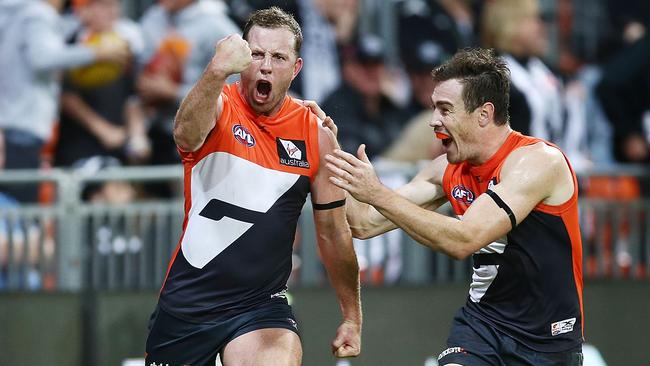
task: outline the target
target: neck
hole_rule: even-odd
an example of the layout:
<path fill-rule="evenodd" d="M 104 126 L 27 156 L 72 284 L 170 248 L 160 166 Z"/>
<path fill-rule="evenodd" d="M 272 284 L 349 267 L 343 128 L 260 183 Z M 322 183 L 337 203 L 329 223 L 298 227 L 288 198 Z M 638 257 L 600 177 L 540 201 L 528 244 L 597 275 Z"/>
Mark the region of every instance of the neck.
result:
<path fill-rule="evenodd" d="M 503 126 L 496 126 L 491 135 L 487 138 L 481 141 L 482 149 L 480 150 L 481 152 L 476 159 L 470 161 L 470 164 L 475 165 L 480 165 L 488 161 L 501 147 L 505 142 L 507 138 L 512 131 L 509 125 Z"/>
<path fill-rule="evenodd" d="M 240 82 L 237 89 L 241 97 L 251 109 L 258 117 L 262 115 L 267 117 L 271 117 L 278 113 L 284 102 L 289 92 L 284 93 L 282 98 L 270 109 L 266 111 L 256 109 L 253 104 L 246 94 L 245 89 L 242 82 Z"/>
<path fill-rule="evenodd" d="M 286 93 L 283 98 L 270 110 L 266 112 L 258 112 L 256 111 L 257 114 L 262 115 L 269 117 L 271 117 L 277 114 L 282 106 L 285 100 L 286 96 Z"/>

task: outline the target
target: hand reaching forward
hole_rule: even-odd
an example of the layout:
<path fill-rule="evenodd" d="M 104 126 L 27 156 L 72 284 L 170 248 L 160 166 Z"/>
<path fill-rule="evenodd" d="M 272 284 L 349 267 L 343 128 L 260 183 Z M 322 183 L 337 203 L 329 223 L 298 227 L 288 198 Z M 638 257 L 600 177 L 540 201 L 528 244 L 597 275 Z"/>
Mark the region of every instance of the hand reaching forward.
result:
<path fill-rule="evenodd" d="M 252 63 L 252 55 L 247 41 L 241 38 L 241 36 L 237 34 L 233 34 L 221 39 L 217 44 L 215 48 L 215 53 L 210 63 L 209 67 L 216 72 L 223 74 L 226 77 L 243 71 Z"/>
<path fill-rule="evenodd" d="M 349 357 L 355 357 L 359 355 L 361 350 L 361 325 L 350 320 L 346 320 L 338 327 L 336 337 L 332 342 L 332 352 L 335 356 L 340 358 Z"/>
<path fill-rule="evenodd" d="M 334 150 L 333 155 L 328 154 L 324 157 L 329 162 L 325 165 L 333 175 L 329 179 L 335 185 L 347 191 L 357 200 L 365 203 L 372 204 L 377 199 L 381 197 L 383 193 L 387 189 L 379 180 L 365 152 L 365 144 L 359 146 L 357 153 L 358 158 L 351 154 L 341 150 Z"/>

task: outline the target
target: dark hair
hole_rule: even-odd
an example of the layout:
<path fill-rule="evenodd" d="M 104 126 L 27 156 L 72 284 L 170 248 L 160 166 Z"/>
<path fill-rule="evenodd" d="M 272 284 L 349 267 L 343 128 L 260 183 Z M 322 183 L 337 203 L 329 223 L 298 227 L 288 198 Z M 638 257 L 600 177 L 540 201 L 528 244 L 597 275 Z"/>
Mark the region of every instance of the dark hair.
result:
<path fill-rule="evenodd" d="M 274 6 L 269 8 L 254 11 L 249 18 L 243 29 L 243 39 L 247 39 L 248 34 L 251 28 L 256 25 L 265 28 L 287 28 L 293 33 L 295 42 L 294 47 L 297 56 L 298 54 L 299 56 L 303 38 L 300 26 L 292 15 L 279 8 L 279 7 Z"/>
<path fill-rule="evenodd" d="M 504 60 L 496 54 L 493 49 L 475 48 L 467 48 L 456 53 L 451 59 L 432 71 L 432 77 L 436 83 L 458 78 L 463 86 L 462 96 L 467 112 L 471 112 L 486 102 L 491 102 L 495 109 L 495 124 L 500 125 L 506 124 L 509 120 L 509 104 L 510 72 Z"/>

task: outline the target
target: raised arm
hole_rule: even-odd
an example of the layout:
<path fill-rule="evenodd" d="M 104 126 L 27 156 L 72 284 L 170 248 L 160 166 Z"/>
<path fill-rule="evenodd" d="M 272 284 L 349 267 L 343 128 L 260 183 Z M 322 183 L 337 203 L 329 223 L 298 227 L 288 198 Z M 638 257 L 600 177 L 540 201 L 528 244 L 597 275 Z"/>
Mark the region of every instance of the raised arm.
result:
<path fill-rule="evenodd" d="M 446 200 L 441 184 L 441 178 L 447 164 L 445 157 L 441 156 L 427 164 L 411 181 L 395 190 L 396 193 L 420 207 L 429 210 L 434 210 L 441 206 Z M 375 208 L 368 204 L 359 201 L 350 196 L 347 203 L 347 218 L 351 228 L 353 237 L 365 239 L 372 237 L 397 228 L 397 225 L 388 219 Z M 357 153 L 362 154 L 362 146 Z"/>
<path fill-rule="evenodd" d="M 355 253 L 353 248 L 351 233 L 345 215 L 345 192 L 328 181 L 328 173 L 324 166 L 325 162 L 322 157 L 334 150 L 337 146 L 335 137 L 331 131 L 319 126 L 319 147 L 321 159 L 320 169 L 312 184 L 312 200 L 314 208 L 314 218 L 319 250 L 331 283 L 336 292 L 342 313 L 343 320 L 337 331 L 336 337 L 332 343 L 332 351 L 336 357 L 353 357 L 360 354 L 362 318 L 360 295 L 359 270 Z"/>
<path fill-rule="evenodd" d="M 195 151 L 201 147 L 210 131 L 214 128 L 216 122 L 220 116 L 223 105 L 221 94 L 227 78 L 246 69 L 252 61 L 251 52 L 247 42 L 235 33 L 219 41 L 216 46 L 214 56 L 204 71 L 201 77 L 181 103 L 174 122 L 174 139 L 178 147 L 185 151 Z"/>
<path fill-rule="evenodd" d="M 358 199 L 372 205 L 382 214 L 404 230 L 421 244 L 445 253 L 456 259 L 464 258 L 508 233 L 512 228 L 509 216 L 489 195 L 483 194 L 474 201 L 460 220 L 423 209 L 382 185 L 370 176 L 369 163 L 344 152 L 336 152 L 337 159 L 327 159 L 339 169 L 343 171 L 330 179 L 337 185 L 347 190 Z M 516 149 L 507 159 L 501 171 L 501 181 L 492 189 L 513 212 L 517 223 L 521 222 L 540 202 L 556 205 L 564 202 L 570 198 L 575 188 L 570 171 L 564 157 L 560 150 L 541 144 Z"/>

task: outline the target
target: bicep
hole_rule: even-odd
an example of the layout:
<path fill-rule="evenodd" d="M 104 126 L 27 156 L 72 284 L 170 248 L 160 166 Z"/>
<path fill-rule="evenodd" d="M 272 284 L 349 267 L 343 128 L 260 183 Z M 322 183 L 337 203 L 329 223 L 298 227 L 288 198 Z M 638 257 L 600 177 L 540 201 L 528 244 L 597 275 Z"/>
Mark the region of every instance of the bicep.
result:
<path fill-rule="evenodd" d="M 555 162 L 556 157 L 534 151 L 522 150 L 508 158 L 502 169 L 500 182 L 489 189 L 496 194 L 496 198 L 491 197 L 486 193 L 481 195 L 472 204 L 463 216 L 463 221 L 476 231 L 485 242 L 491 242 L 506 234 L 513 229 L 508 210 L 514 215 L 515 224 L 521 223 L 539 203 L 543 202 L 549 195 L 555 185 L 558 174 Z M 500 207 L 498 200 L 503 202 Z"/>
<path fill-rule="evenodd" d="M 324 158 L 326 154 L 331 154 L 335 148 L 338 148 L 338 144 L 335 137 L 331 131 L 322 127 L 319 120 L 318 134 L 319 148 L 319 169 L 312 181 L 311 187 L 312 195 L 312 202 L 318 204 L 326 204 L 337 201 L 343 200 L 346 196 L 345 191 L 335 185 L 329 181 L 330 174 L 326 167 L 327 162 Z"/>
<path fill-rule="evenodd" d="M 514 228 L 508 211 L 514 215 L 515 225 L 521 222 L 532 210 L 536 204 L 524 190 L 518 188 L 512 189 L 509 184 L 503 182 L 492 187 L 491 189 L 496 195 L 506 206 L 500 207 L 496 200 L 486 193 L 479 196 L 471 205 L 464 214 L 462 218 L 463 225 L 465 225 L 464 231 L 473 233 L 474 241 L 477 245 L 476 250 L 504 236 Z"/>

